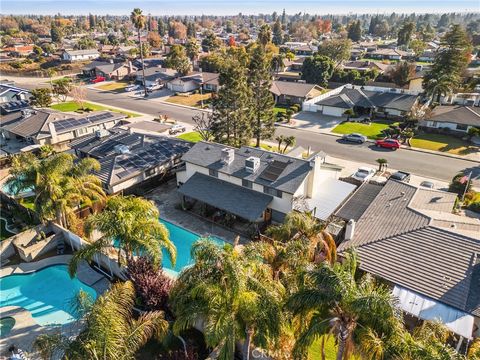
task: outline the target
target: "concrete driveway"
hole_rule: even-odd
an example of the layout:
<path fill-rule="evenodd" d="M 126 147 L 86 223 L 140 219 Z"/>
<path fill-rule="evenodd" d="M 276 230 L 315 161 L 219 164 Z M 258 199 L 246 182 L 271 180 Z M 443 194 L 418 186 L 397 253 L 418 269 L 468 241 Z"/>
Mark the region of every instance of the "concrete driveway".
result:
<path fill-rule="evenodd" d="M 347 118 L 330 116 L 319 113 L 302 111 L 296 114 L 292 117 L 292 124 L 288 125 L 280 125 L 304 130 L 308 130 L 320 133 L 330 133 L 332 129 Z"/>

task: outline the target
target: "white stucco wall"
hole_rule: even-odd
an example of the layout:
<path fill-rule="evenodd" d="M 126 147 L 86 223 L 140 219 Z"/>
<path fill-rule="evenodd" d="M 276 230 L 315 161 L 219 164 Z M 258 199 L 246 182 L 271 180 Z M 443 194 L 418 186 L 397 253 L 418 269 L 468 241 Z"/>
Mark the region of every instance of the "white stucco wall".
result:
<path fill-rule="evenodd" d="M 325 115 L 333 116 L 337 117 L 341 117 L 346 109 L 335 107 L 327 106 L 323 106 L 323 111 L 321 112 Z"/>

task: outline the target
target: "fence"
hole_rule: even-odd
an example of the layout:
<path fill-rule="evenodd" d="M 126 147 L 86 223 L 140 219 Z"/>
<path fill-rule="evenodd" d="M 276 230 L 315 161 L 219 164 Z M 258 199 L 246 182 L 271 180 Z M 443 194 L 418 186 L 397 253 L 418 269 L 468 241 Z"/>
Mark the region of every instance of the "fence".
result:
<path fill-rule="evenodd" d="M 50 76 L 43 70 L 36 70 L 28 72 L 24 72 L 12 70 L 2 70 L 2 75 L 5 76 L 22 77 L 43 78 L 47 78 Z M 76 74 L 80 73 L 80 69 L 73 69 L 69 70 L 62 70 L 56 71 L 55 76 L 64 76 Z"/>

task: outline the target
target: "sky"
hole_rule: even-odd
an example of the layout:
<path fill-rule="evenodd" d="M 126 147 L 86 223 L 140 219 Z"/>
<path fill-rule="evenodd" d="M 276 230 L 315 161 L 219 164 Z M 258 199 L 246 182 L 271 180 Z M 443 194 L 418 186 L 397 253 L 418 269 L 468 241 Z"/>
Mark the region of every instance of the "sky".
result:
<path fill-rule="evenodd" d="M 394 12 L 398 13 L 455 12 L 480 12 L 480 0 L 265 0 L 255 1 L 247 0 L 243 1 L 233 0 L 179 0 L 171 1 L 157 0 L 56 0 L 0 0 L 0 14 L 26 14 L 49 15 L 60 13 L 66 15 L 75 15 L 91 13 L 101 15 L 128 15 L 135 6 L 141 8 L 145 14 L 158 15 L 232 15 L 240 13 L 247 14 L 270 13 L 276 11 L 280 14 L 285 7 L 287 14 L 302 12 L 313 14 L 385 13 Z"/>

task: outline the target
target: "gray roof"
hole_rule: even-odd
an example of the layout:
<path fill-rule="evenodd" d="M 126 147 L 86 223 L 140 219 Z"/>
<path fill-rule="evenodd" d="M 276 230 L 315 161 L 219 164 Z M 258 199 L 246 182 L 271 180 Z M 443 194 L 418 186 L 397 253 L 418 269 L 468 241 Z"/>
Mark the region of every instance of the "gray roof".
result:
<path fill-rule="evenodd" d="M 448 122 L 467 125 L 475 126 L 480 127 L 480 107 L 459 105 L 447 106 L 442 105 L 435 108 L 431 117 L 426 120 L 441 122 Z"/>
<path fill-rule="evenodd" d="M 356 221 L 358 220 L 368 207 L 384 186 L 367 183 L 363 183 L 349 200 L 339 209 L 335 215 L 342 218 L 346 220 L 352 219 Z"/>
<path fill-rule="evenodd" d="M 263 212 L 273 199 L 270 195 L 264 194 L 203 174 L 197 172 L 187 180 L 187 182 L 180 187 L 178 191 L 182 194 L 200 201 L 238 216 L 242 218 L 253 222 L 259 219 Z"/>
<path fill-rule="evenodd" d="M 17 87 L 12 84 L 4 83 L 5 84 L 0 84 L 0 101 L 7 103 L 11 101 L 14 101 L 23 100 L 20 95 L 25 94 L 26 99 L 31 97 L 30 91 L 29 90 Z"/>
<path fill-rule="evenodd" d="M 98 55 L 99 53 L 97 49 L 83 49 L 81 50 L 65 50 L 65 53 L 69 54 L 70 56 L 75 55 L 83 55 L 96 54 Z"/>
<path fill-rule="evenodd" d="M 410 206 L 417 195 L 417 188 L 401 182 L 389 180 L 358 220 L 355 227 L 353 240 L 342 242 L 339 247 L 340 253 L 351 247 L 356 247 L 360 260 L 360 267 L 364 270 L 391 282 L 420 293 L 451 306 L 470 313 L 480 312 L 480 287 L 478 283 L 479 276 L 473 277 L 478 268 L 478 259 L 480 252 L 480 240 L 432 225 L 431 218 Z M 424 192 L 421 196 L 420 204 L 425 196 Z"/>
<path fill-rule="evenodd" d="M 322 90 L 322 88 L 315 84 L 300 83 L 296 82 L 280 81 L 273 81 L 270 90 L 272 93 L 278 96 L 283 95 L 299 97 L 304 98 L 308 96 L 312 91 L 316 90 L 317 93 L 320 94 Z"/>
<path fill-rule="evenodd" d="M 127 66 L 127 64 L 123 62 L 117 63 L 113 63 L 102 61 L 93 61 L 89 64 L 88 64 L 82 68 L 82 70 L 87 71 L 95 69 L 100 71 L 106 74 L 109 74 L 118 69 L 122 67 Z"/>
<path fill-rule="evenodd" d="M 346 108 L 352 108 L 353 106 L 357 106 L 367 108 L 373 108 L 377 107 L 388 108 L 404 111 L 410 111 L 417 99 L 417 95 L 412 95 L 389 92 L 379 92 L 353 88 L 355 89 L 343 88 L 340 93 L 326 98 L 316 103 L 316 105 L 322 105 Z"/>
<path fill-rule="evenodd" d="M 287 193 L 294 194 L 312 169 L 310 162 L 305 160 L 291 157 L 287 155 L 283 155 L 257 148 L 244 146 L 239 149 L 233 148 L 235 153 L 234 160 L 228 165 L 224 164 L 221 160 L 222 149 L 229 148 L 228 146 L 214 143 L 208 143 L 203 141 L 195 144 L 192 149 L 183 156 L 183 160 L 196 165 L 215 170 L 234 177 L 251 181 L 257 184 L 267 186 Z M 275 181 L 268 181 L 260 177 L 262 173 L 273 160 L 288 163 Z M 251 156 L 260 158 L 260 168 L 253 174 L 246 171 L 245 166 L 245 160 Z"/>

